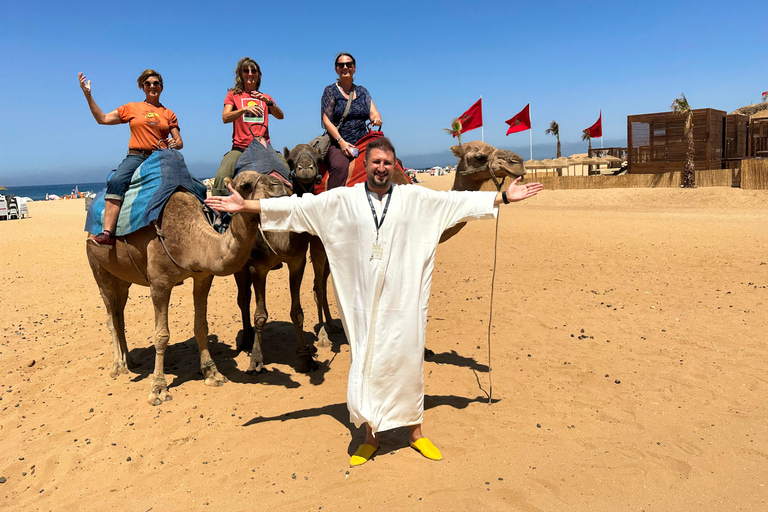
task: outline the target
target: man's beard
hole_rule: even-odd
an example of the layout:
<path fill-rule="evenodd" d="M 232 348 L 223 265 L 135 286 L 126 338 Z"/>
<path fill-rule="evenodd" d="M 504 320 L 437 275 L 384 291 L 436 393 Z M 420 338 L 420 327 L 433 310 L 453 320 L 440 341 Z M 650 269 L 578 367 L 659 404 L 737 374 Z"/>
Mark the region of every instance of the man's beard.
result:
<path fill-rule="evenodd" d="M 375 188 L 380 189 L 389 187 L 391 180 L 391 176 L 387 176 L 383 182 L 374 174 L 374 175 L 368 178 L 368 184 L 369 188 Z"/>

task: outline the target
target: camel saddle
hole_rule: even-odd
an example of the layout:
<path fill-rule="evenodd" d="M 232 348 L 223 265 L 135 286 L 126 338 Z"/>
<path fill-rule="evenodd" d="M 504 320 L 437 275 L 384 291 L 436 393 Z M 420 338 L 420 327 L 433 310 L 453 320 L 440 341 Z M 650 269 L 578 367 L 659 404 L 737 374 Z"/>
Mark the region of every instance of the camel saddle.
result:
<path fill-rule="evenodd" d="M 115 235 L 122 236 L 129 234 L 149 225 L 160 217 L 165 205 L 173 193 L 180 189 L 188 191 L 199 199 L 202 205 L 207 193 L 207 187 L 191 175 L 180 152 L 172 149 L 162 149 L 154 152 L 140 165 L 134 173 L 122 204 Z M 85 230 L 90 233 L 99 233 L 103 231 L 104 214 L 106 187 L 92 201 L 87 212 Z"/>

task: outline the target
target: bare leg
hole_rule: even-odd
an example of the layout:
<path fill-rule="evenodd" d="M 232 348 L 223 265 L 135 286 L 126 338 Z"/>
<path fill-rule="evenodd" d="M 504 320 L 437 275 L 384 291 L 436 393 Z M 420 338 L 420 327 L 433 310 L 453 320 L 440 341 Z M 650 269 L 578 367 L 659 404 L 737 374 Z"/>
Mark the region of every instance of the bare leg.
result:
<path fill-rule="evenodd" d="M 104 226 L 104 230 L 108 231 L 114 235 L 116 231 L 116 227 L 121 207 L 121 201 L 116 199 L 105 199 Z"/>

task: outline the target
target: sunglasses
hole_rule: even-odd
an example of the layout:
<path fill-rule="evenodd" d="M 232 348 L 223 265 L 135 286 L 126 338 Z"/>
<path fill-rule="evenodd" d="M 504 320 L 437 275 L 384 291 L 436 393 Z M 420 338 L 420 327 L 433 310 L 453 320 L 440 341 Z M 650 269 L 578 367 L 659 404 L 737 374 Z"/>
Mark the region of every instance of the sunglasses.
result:
<path fill-rule="evenodd" d="M 243 70 L 242 73 L 244 75 L 255 75 L 259 74 L 259 72 L 258 70 L 250 69 L 246 69 L 248 70 Z"/>
<path fill-rule="evenodd" d="M 351 68 L 355 67 L 355 64 L 352 62 L 340 62 L 336 64 L 337 67 L 342 69 L 345 68 L 351 69 Z"/>
<path fill-rule="evenodd" d="M 162 86 L 162 83 L 159 81 L 145 81 L 144 84 L 144 86 Z"/>

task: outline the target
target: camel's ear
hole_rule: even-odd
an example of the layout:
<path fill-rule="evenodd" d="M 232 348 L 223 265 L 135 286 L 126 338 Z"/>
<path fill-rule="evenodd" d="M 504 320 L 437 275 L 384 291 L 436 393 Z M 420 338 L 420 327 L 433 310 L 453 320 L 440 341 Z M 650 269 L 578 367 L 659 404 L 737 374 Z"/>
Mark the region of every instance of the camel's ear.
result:
<path fill-rule="evenodd" d="M 290 150 L 288 148 L 284 146 L 283 154 L 286 160 L 289 161 Z"/>
<path fill-rule="evenodd" d="M 234 183 L 232 179 L 233 178 L 226 177 L 224 180 L 224 185 L 228 190 L 228 187 L 231 183 L 234 188 Z"/>
<path fill-rule="evenodd" d="M 465 153 L 463 146 L 452 146 L 451 149 L 453 155 L 460 159 L 464 157 Z"/>

